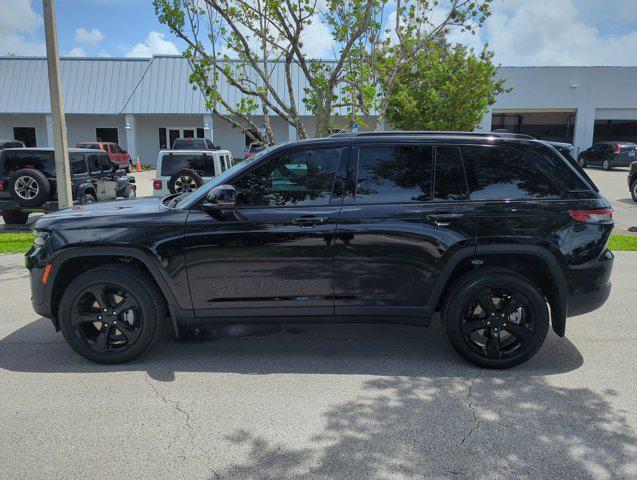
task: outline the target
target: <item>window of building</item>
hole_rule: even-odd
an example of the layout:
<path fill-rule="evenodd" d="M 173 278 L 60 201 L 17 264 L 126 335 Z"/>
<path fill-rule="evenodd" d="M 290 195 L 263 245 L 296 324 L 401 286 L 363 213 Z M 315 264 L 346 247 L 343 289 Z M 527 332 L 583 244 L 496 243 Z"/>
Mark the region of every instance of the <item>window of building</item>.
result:
<path fill-rule="evenodd" d="M 595 120 L 593 139 L 593 142 L 608 141 L 637 142 L 637 120 Z"/>
<path fill-rule="evenodd" d="M 96 140 L 99 142 L 108 142 L 119 143 L 118 134 L 118 128 L 96 128 Z"/>
<path fill-rule="evenodd" d="M 357 204 L 384 203 L 402 203 L 427 201 L 431 199 L 432 176 L 432 156 L 433 148 L 429 146 L 371 146 L 359 148 L 355 200 Z"/>
<path fill-rule="evenodd" d="M 165 128 L 159 128 L 158 132 L 159 134 L 159 146 L 160 150 L 163 150 L 167 149 L 167 135 L 166 137 L 167 129 Z"/>
<path fill-rule="evenodd" d="M 533 159 L 524 156 L 517 151 L 501 147 L 477 146 L 462 146 L 462 153 L 470 194 L 470 199 L 475 200 L 498 199 L 517 199 L 558 198 L 561 191 L 542 173 Z"/>
<path fill-rule="evenodd" d="M 237 204 L 247 206 L 306 206 L 327 205 L 331 198 L 334 181 L 338 165 L 346 148 L 318 148 L 288 153 L 277 157 L 239 179 L 234 185 L 237 190 Z"/>
<path fill-rule="evenodd" d="M 196 131 L 196 137 L 199 138 L 203 138 L 205 137 L 204 132 L 204 128 L 197 128 Z"/>
<path fill-rule="evenodd" d="M 20 141 L 24 143 L 25 147 L 37 147 L 36 135 L 36 131 L 35 127 L 14 127 L 13 130 L 14 139 Z"/>
<path fill-rule="evenodd" d="M 440 146 L 436 148 L 434 200 L 458 200 L 466 197 L 467 190 L 462 160 L 459 147 L 447 146 Z"/>

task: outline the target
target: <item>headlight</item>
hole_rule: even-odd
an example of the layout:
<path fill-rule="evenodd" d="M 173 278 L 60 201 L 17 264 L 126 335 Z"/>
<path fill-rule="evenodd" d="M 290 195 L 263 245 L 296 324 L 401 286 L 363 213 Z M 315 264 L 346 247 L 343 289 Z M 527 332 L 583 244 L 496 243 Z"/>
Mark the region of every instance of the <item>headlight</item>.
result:
<path fill-rule="evenodd" d="M 34 242 L 33 242 L 35 246 L 40 247 L 44 246 L 51 234 L 47 231 L 39 230 L 35 230 L 34 228 L 33 232 L 34 236 Z"/>

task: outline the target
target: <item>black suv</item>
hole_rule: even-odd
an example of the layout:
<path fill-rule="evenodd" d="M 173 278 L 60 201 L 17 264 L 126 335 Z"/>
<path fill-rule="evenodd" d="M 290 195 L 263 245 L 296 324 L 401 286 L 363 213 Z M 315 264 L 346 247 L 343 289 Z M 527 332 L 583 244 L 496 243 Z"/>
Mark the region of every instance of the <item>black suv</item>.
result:
<path fill-rule="evenodd" d="M 590 148 L 581 152 L 578 157 L 578 163 L 583 167 L 590 165 L 596 165 L 600 166 L 605 170 L 610 170 L 614 167 L 625 167 L 629 166 L 631 162 L 637 160 L 637 144 L 630 142 L 616 142 L 608 141 L 593 144 Z"/>
<path fill-rule="evenodd" d="M 465 358 L 483 367 L 506 368 L 530 359 L 543 343 L 551 321 L 554 332 L 563 337 L 567 318 L 592 311 L 604 303 L 609 294 L 613 254 L 606 248 L 613 225 L 610 203 L 552 147 L 539 141 L 470 134 L 359 134 L 293 142 L 269 148 L 226 171 L 190 194 L 86 206 L 44 216 L 35 224 L 36 242 L 26 255 L 35 312 L 53 321 L 75 351 L 92 361 L 112 363 L 130 360 L 151 348 L 166 317 L 178 337 L 187 327 L 228 323 L 392 322 L 427 326 L 438 311 L 451 345 Z"/>
<path fill-rule="evenodd" d="M 5 223 L 21 224 L 26 223 L 30 211 L 48 211 L 57 209 L 56 178 L 54 150 L 49 148 L 20 148 L 0 150 L 0 209 Z M 119 197 L 133 198 L 137 195 L 133 177 L 126 176 L 123 171 L 118 171 L 118 166 L 110 160 L 107 153 L 90 149 L 70 148 L 69 159 L 71 171 L 72 195 L 75 203 L 83 204 L 112 199 Z"/>

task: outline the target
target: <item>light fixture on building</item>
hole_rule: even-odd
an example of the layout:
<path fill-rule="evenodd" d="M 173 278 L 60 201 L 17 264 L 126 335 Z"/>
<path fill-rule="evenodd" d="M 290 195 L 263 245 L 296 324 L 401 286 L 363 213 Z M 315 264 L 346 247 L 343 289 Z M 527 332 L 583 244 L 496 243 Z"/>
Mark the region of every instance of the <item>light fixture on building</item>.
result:
<path fill-rule="evenodd" d="M 133 127 L 132 123 L 129 121 L 125 121 L 125 129 L 132 129 Z"/>
<path fill-rule="evenodd" d="M 204 124 L 204 130 L 210 130 L 210 127 L 208 123 L 206 121 Z"/>
<path fill-rule="evenodd" d="M 570 84 L 570 88 L 574 89 L 579 87 L 579 84 Z"/>

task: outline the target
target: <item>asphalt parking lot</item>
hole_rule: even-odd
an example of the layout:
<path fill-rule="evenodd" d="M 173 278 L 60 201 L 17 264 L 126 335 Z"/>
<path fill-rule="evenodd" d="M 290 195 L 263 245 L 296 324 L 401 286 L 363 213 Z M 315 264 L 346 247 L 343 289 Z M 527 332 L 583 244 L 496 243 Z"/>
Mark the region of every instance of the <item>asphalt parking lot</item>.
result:
<path fill-rule="evenodd" d="M 634 370 L 637 347 L 634 294 L 637 281 L 637 253 L 618 252 L 613 275 L 614 289 L 609 301 L 598 311 L 568 320 L 567 337 L 560 340 L 553 332 L 534 359 L 509 371 L 480 370 L 462 361 L 449 347 L 437 322 L 430 329 L 396 326 L 305 326 L 261 337 L 232 337 L 208 341 L 177 342 L 167 336 L 146 355 L 130 365 L 104 366 L 90 363 L 73 353 L 46 319 L 39 318 L 30 308 L 28 279 L 20 255 L 0 255 L 0 478 L 304 479 L 529 478 L 538 479 L 637 478 L 637 377 Z"/>

